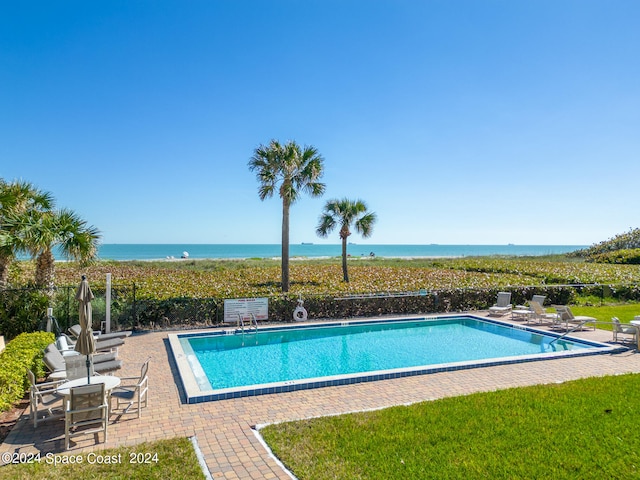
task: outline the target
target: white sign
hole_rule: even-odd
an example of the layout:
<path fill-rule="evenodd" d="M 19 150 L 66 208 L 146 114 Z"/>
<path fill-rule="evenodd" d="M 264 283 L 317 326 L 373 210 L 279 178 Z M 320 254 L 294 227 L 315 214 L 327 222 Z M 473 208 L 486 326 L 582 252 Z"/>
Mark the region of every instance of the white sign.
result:
<path fill-rule="evenodd" d="M 248 298 L 244 299 L 224 299 L 224 323 L 233 323 L 238 321 L 238 314 L 246 317 L 253 315 L 257 321 L 264 320 L 268 320 L 268 298 Z"/>

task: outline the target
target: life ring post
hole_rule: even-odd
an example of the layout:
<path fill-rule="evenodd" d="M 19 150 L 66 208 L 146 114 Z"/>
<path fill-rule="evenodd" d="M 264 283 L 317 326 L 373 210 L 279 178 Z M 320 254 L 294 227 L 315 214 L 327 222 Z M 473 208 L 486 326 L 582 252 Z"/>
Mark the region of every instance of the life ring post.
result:
<path fill-rule="evenodd" d="M 294 321 L 306 321 L 308 317 L 308 313 L 306 309 L 305 309 L 303 305 L 304 303 L 303 299 L 300 297 L 297 301 L 297 306 L 295 309 L 293 313 L 293 317 Z"/>

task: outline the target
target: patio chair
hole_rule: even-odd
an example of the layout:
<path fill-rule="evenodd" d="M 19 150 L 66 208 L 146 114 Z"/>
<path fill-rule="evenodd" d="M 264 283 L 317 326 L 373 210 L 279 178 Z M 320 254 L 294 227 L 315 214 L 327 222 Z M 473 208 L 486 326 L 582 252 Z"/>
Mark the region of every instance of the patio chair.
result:
<path fill-rule="evenodd" d="M 117 351 L 118 347 L 124 345 L 124 339 L 120 338 L 111 338 L 107 339 L 101 340 L 95 339 L 96 352 L 108 352 Z M 63 346 L 66 343 L 68 349 L 73 350 L 77 341 L 63 333 L 58 338 Z"/>
<path fill-rule="evenodd" d="M 108 406 L 105 395 L 105 385 L 102 383 L 71 388 L 65 411 L 65 449 L 69 450 L 71 438 L 82 435 L 96 435 L 97 439 L 100 432 L 104 432 L 104 441 L 107 442 Z"/>
<path fill-rule="evenodd" d="M 66 367 L 62 353 L 57 349 L 56 345 L 52 343 L 47 346 L 44 350 L 44 354 L 43 361 L 45 365 L 50 372 L 50 377 L 56 378 L 60 378 L 64 379 L 66 376 Z"/>
<path fill-rule="evenodd" d="M 532 302 L 536 302 L 540 304 L 540 306 L 544 307 L 544 302 L 546 298 L 546 295 L 533 295 L 531 301 Z"/>
<path fill-rule="evenodd" d="M 37 428 L 38 423 L 48 419 L 60 418 L 64 415 L 63 410 L 63 397 L 56 393 L 56 389 L 63 381 L 56 381 L 46 382 L 38 384 L 34 374 L 31 370 L 27 369 L 27 373 L 30 383 L 30 416 L 33 420 L 34 428 Z M 43 412 L 45 415 L 41 416 L 40 406 L 44 408 Z M 56 412 L 56 406 L 59 406 Z"/>
<path fill-rule="evenodd" d="M 489 308 L 489 315 L 504 315 L 512 311 L 511 298 L 511 292 L 499 292 L 497 298 L 496 304 Z"/>
<path fill-rule="evenodd" d="M 63 356 L 53 343 L 45 347 L 43 360 L 50 373 L 49 377 L 57 379 L 63 379 L 67 378 L 67 365 L 66 360 L 71 358 L 82 357 L 86 361 L 86 357 L 78 354 L 75 355 Z M 94 372 L 101 374 L 106 374 L 114 372 L 122 368 L 122 361 L 117 358 L 117 353 L 111 352 L 109 353 L 98 353 L 91 356 Z M 86 374 L 86 363 L 85 365 L 85 376 Z"/>
<path fill-rule="evenodd" d="M 532 299 L 530 303 L 530 307 L 533 312 L 532 319 L 536 321 L 540 324 L 551 324 L 552 327 L 561 326 L 561 321 L 558 313 L 547 313 L 546 311 L 539 302 Z"/>
<path fill-rule="evenodd" d="M 96 340 L 121 339 L 123 340 L 131 335 L 133 333 L 130 331 L 120 331 L 116 332 L 104 333 L 97 332 L 93 332 L 93 335 Z M 76 341 L 80 334 L 81 328 L 79 324 L 75 324 L 68 329 L 69 333 Z"/>
<path fill-rule="evenodd" d="M 565 322 L 565 327 L 568 331 L 570 324 L 575 325 L 577 327 L 587 323 L 593 322 L 593 327 L 595 331 L 595 322 L 598 320 L 594 317 L 586 316 L 575 316 L 572 312 L 569 306 L 565 305 L 553 305 L 560 318 L 560 322 Z"/>
<path fill-rule="evenodd" d="M 616 342 L 618 341 L 618 335 L 631 335 L 634 343 L 637 343 L 638 328 L 634 325 L 626 324 L 622 324 L 617 317 L 612 317 L 613 329 L 613 341 Z M 624 341 L 625 336 L 620 339 Z"/>
<path fill-rule="evenodd" d="M 128 405 L 123 409 L 122 414 L 133 412 L 137 412 L 137 417 L 141 418 L 142 408 L 147 406 L 148 388 L 148 371 L 149 359 L 142 365 L 140 377 L 125 377 L 121 378 L 121 384 L 112 391 L 111 395 L 111 399 L 116 401 L 116 409 L 119 409 L 121 404 Z M 130 409 L 137 403 L 137 407 L 133 410 Z"/>
<path fill-rule="evenodd" d="M 77 355 L 65 357 L 66 373 L 66 380 L 73 380 L 81 378 L 87 378 L 88 375 L 87 370 L 87 355 Z M 95 374 L 94 365 L 91 360 L 91 356 L 89 356 L 89 376 L 93 376 Z"/>

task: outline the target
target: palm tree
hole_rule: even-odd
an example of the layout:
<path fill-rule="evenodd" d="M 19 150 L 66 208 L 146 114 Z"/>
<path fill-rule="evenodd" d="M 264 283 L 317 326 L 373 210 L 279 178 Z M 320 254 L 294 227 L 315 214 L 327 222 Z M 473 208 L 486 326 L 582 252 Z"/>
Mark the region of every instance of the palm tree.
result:
<path fill-rule="evenodd" d="M 15 181 L 8 183 L 0 178 L 0 289 L 6 288 L 8 278 L 9 266 L 20 249 L 14 241 L 17 233 L 16 229 L 20 222 L 16 220 L 30 212 L 43 212 L 50 211 L 54 205 L 54 200 L 50 193 L 39 190 L 30 183 L 22 181 Z"/>
<path fill-rule="evenodd" d="M 27 251 L 36 258 L 35 284 L 39 286 L 51 289 L 54 285 L 55 273 L 55 261 L 53 253 L 54 247 L 58 247 L 66 258 L 82 262 L 86 262 L 95 258 L 100 237 L 100 231 L 95 227 L 89 225 L 74 212 L 68 209 L 63 209 L 58 211 L 36 212 L 20 216 L 17 220 L 15 228 L 17 233 L 14 237 L 13 242 L 20 250 Z"/>
<path fill-rule="evenodd" d="M 347 240 L 351 233 L 350 229 L 353 224 L 356 232 L 361 234 L 365 238 L 370 237 L 373 231 L 373 226 L 377 218 L 375 213 L 366 211 L 369 209 L 363 200 L 352 200 L 345 198 L 339 200 L 335 199 L 328 201 L 320 218 L 316 233 L 321 237 L 327 237 L 329 233 L 333 231 L 336 226 L 340 224 L 340 230 L 339 234 L 342 242 L 342 260 L 343 280 L 348 283 L 349 281 L 347 263 Z"/>
<path fill-rule="evenodd" d="M 273 139 L 268 146 L 261 145 L 255 149 L 252 157 L 249 162 L 249 169 L 256 172 L 256 176 L 260 184 L 258 193 L 261 200 L 272 197 L 276 189 L 282 201 L 282 292 L 288 292 L 290 287 L 289 274 L 289 213 L 290 207 L 304 191 L 314 197 L 323 195 L 326 186 L 318 181 L 323 176 L 323 159 L 315 147 L 309 146 L 302 148 L 294 141 L 290 141 L 284 145 Z"/>

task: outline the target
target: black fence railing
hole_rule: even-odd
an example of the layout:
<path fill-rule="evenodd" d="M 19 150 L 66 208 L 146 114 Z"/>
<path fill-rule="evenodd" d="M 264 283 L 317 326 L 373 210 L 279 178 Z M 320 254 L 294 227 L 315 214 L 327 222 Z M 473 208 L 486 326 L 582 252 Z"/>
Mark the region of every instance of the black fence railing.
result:
<path fill-rule="evenodd" d="M 510 291 L 513 305 L 523 304 L 535 294 L 546 296 L 546 305 L 575 303 L 579 297 L 583 303 L 601 304 L 607 301 L 640 301 L 640 287 L 636 284 L 570 284 L 563 285 L 514 286 L 486 289 L 456 288 L 399 292 L 383 292 L 337 296 L 321 294 L 303 296 L 304 306 L 310 319 L 348 318 L 387 315 L 440 313 L 483 310 L 495 303 L 498 291 Z M 224 299 L 182 297 L 166 299 L 138 298 L 136 284 L 126 285 L 113 285 L 111 291 L 111 330 L 136 329 L 147 330 L 177 328 L 193 328 L 220 325 L 224 320 Z M 56 287 L 53 292 L 37 289 L 13 289 L 0 291 L 0 333 L 10 338 L 21 332 L 43 329 L 46 324 L 46 310 L 50 305 L 61 331 L 78 322 L 78 304 L 75 298 L 76 286 Z M 299 296 L 286 294 L 268 296 L 269 322 L 292 321 Z M 93 312 L 93 329 L 100 329 L 105 321 L 106 303 L 104 288 L 91 287 L 95 297 L 92 302 Z"/>
<path fill-rule="evenodd" d="M 79 306 L 75 296 L 77 286 L 62 286 L 50 289 L 30 287 L 0 290 L 0 333 L 11 339 L 19 333 L 37 330 L 44 330 L 47 323 L 47 308 L 53 308 L 53 316 L 62 331 L 79 321 Z M 137 324 L 136 315 L 136 285 L 115 285 L 111 287 L 111 326 L 112 330 L 124 329 Z M 93 328 L 98 331 L 106 320 L 106 297 L 104 288 L 92 287 L 92 291 L 95 297 L 92 302 L 92 308 Z"/>

